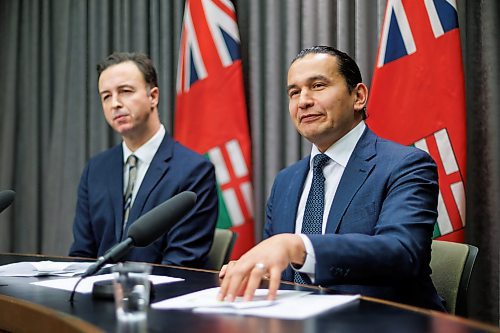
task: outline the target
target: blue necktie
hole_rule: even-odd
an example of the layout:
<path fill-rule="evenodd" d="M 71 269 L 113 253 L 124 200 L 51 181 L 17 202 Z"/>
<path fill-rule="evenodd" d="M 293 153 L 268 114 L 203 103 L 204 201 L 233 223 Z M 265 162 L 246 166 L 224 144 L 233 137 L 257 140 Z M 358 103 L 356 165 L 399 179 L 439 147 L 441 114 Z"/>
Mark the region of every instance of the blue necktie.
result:
<path fill-rule="evenodd" d="M 306 234 L 322 234 L 322 226 L 324 209 L 325 193 L 325 178 L 323 173 L 323 169 L 330 159 L 326 154 L 318 154 L 313 159 L 313 177 L 305 208 L 302 226 L 301 233 Z M 308 284 L 298 272 L 295 271 L 294 282 L 302 284 Z"/>

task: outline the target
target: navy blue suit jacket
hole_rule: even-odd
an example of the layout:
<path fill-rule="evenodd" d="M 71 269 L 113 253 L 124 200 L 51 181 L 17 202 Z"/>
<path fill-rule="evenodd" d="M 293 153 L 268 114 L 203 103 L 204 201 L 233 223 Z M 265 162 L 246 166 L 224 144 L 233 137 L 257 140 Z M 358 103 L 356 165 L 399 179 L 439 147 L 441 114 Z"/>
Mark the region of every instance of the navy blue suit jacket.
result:
<path fill-rule="evenodd" d="M 430 276 L 431 237 L 437 217 L 438 186 L 436 165 L 428 154 L 416 148 L 404 146 L 382 139 L 366 128 L 351 156 L 341 179 L 328 216 L 325 235 L 309 235 L 316 254 L 315 283 L 342 293 L 357 294 L 382 298 L 422 307 L 444 310 L 443 304 L 432 283 Z M 281 233 L 294 233 L 297 210 L 304 183 L 309 169 L 309 156 L 282 171 L 276 177 L 267 206 L 264 238 Z M 293 280 L 293 272 L 290 267 L 282 273 L 285 280 Z"/>
<path fill-rule="evenodd" d="M 188 190 L 197 193 L 197 201 L 195 207 L 166 234 L 147 247 L 132 249 L 125 258 L 126 260 L 168 264 L 202 268 L 212 243 L 218 212 L 218 203 L 214 167 L 209 160 L 174 141 L 169 135 L 166 134 L 148 169 L 139 189 L 131 209 L 125 232 L 125 236 L 129 226 L 145 213 L 178 193 Z M 94 258 L 100 256 L 122 239 L 123 203 L 123 152 L 121 143 L 91 159 L 86 166 L 81 177 L 78 192 L 78 199 L 73 229 L 74 240 L 69 255 Z"/>

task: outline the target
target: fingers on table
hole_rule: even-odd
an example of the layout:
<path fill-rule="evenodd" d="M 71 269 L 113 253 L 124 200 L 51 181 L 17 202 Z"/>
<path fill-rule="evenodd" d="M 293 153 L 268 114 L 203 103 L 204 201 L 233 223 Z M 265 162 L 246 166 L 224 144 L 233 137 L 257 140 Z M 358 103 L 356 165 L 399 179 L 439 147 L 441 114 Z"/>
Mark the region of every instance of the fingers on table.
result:
<path fill-rule="evenodd" d="M 279 288 L 281 277 L 282 270 L 277 267 L 271 267 L 269 271 L 270 275 L 269 282 L 269 286 L 268 299 L 273 301 L 276 297 L 277 293 L 277 291 Z"/>
<path fill-rule="evenodd" d="M 224 279 L 222 281 L 218 298 L 218 300 L 234 301 L 237 296 L 244 296 L 245 300 L 251 300 L 262 279 L 267 273 L 266 265 L 259 263 L 254 265 L 242 264 L 238 265 L 235 263 L 229 263 L 225 271 Z"/>
<path fill-rule="evenodd" d="M 247 300 L 252 300 L 255 293 L 255 291 L 259 286 L 263 278 L 267 273 L 267 268 L 265 264 L 261 263 L 257 263 L 253 268 L 250 273 L 250 275 L 244 294 L 244 299 Z"/>
<path fill-rule="evenodd" d="M 237 265 L 236 262 L 230 262 L 226 268 L 224 277 L 221 284 L 219 294 L 217 299 L 220 301 L 224 300 L 229 301 L 234 301 L 238 293 L 241 289 L 241 285 L 245 282 L 245 271 L 240 267 L 238 267 L 242 265 Z"/>
<path fill-rule="evenodd" d="M 219 278 L 222 278 L 220 279 L 224 278 L 226 270 L 228 265 L 226 264 L 227 265 L 223 265 L 219 273 Z"/>

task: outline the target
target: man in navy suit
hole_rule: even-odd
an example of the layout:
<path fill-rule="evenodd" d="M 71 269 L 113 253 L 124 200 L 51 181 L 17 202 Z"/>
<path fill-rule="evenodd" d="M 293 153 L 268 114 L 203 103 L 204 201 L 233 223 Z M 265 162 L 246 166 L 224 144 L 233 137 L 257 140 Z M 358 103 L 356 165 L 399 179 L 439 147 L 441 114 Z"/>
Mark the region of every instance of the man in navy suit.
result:
<path fill-rule="evenodd" d="M 128 228 L 142 215 L 177 194 L 187 190 L 197 193 L 196 206 L 168 232 L 150 245 L 142 248 L 133 248 L 124 259 L 128 260 L 196 267 L 203 267 L 212 242 L 218 213 L 218 203 L 214 167 L 208 160 L 173 140 L 160 122 L 158 111 L 159 91 L 156 71 L 150 59 L 145 55 L 137 53 L 114 53 L 106 58 L 104 62 L 98 65 L 98 88 L 106 121 L 123 139 L 122 143 L 96 156 L 89 161 L 82 174 L 78 191 L 78 199 L 73 229 L 74 241 L 69 255 L 94 258 L 100 256 L 126 236 Z"/>
<path fill-rule="evenodd" d="M 219 299 L 232 301 L 239 294 L 250 300 L 263 277 L 269 278 L 269 298 L 274 299 L 280 279 L 323 286 L 341 293 L 367 295 L 438 310 L 445 310 L 430 278 L 431 237 L 437 216 L 438 185 L 436 165 L 428 154 L 413 147 L 407 147 L 383 139 L 375 135 L 365 124 L 368 88 L 363 84 L 358 66 L 348 55 L 333 48 L 320 46 L 302 50 L 293 61 L 288 72 L 289 113 L 299 133 L 313 144 L 311 155 L 281 171 L 276 177 L 267 205 L 264 240 L 236 261 L 230 263 L 221 270 L 222 283 Z"/>

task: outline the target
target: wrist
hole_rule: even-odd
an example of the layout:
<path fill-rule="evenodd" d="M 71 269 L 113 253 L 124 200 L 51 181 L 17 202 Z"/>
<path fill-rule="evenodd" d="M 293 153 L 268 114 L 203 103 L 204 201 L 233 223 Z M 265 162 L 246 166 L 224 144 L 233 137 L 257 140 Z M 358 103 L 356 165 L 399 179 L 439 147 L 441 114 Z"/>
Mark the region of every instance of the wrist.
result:
<path fill-rule="evenodd" d="M 307 253 L 306 250 L 304 243 L 301 237 L 297 234 L 292 234 L 290 238 L 290 248 L 289 246 L 290 251 L 289 253 L 290 263 L 297 267 L 301 267 L 304 263 L 306 258 Z"/>

